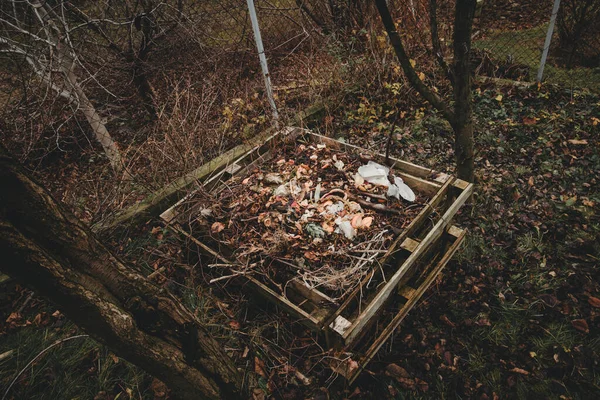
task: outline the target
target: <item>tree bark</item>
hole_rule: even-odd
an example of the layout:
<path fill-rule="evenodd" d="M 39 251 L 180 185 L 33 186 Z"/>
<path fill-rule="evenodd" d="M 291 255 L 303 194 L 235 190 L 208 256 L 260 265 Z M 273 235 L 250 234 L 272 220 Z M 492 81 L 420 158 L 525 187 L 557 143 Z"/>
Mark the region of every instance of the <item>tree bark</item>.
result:
<path fill-rule="evenodd" d="M 51 300 L 72 320 L 96 339 L 104 343 L 120 356 L 144 369 L 164 382 L 178 399 L 218 399 L 241 398 L 243 391 L 238 371 L 220 347 L 198 323 L 197 318 L 174 297 L 127 266 L 98 241 L 90 231 L 51 197 L 49 193 L 27 176 L 24 172 L 7 154 L 4 148 L 0 147 L 0 256 L 3 261 L 0 266 L 7 273 Z"/>
<path fill-rule="evenodd" d="M 116 173 L 120 173 L 123 169 L 123 162 L 119 148 L 115 141 L 113 140 L 100 116 L 80 85 L 72 69 L 64 71 L 67 81 L 78 99 L 79 107 L 91 127 L 96 139 L 101 145 L 113 169 Z"/>
<path fill-rule="evenodd" d="M 455 152 L 458 177 L 472 183 L 474 179 L 474 155 L 472 109 L 471 80 L 470 64 L 469 59 L 471 47 L 471 33 L 476 4 L 476 0 L 456 0 L 454 31 L 454 60 L 452 72 L 447 75 L 454 87 L 454 108 L 440 97 L 419 78 L 406 52 L 402 41 L 388 8 L 386 0 L 376 0 L 376 5 L 389 38 L 404 73 L 412 87 L 416 90 L 436 109 L 441 112 L 451 125 L 455 134 Z M 436 42 L 437 28 L 437 20 L 433 15 L 430 21 L 433 37 L 434 51 L 441 53 L 441 46 Z M 431 0 L 430 4 L 435 12 L 437 2 Z M 441 64 L 442 68 L 445 63 L 442 57 Z"/>
<path fill-rule="evenodd" d="M 455 133 L 455 153 L 458 178 L 471 182 L 474 182 L 474 154 L 473 131 L 472 82 L 470 59 L 472 28 L 476 5 L 476 0 L 456 0 L 453 47 L 454 51 L 454 119 L 450 122 Z"/>

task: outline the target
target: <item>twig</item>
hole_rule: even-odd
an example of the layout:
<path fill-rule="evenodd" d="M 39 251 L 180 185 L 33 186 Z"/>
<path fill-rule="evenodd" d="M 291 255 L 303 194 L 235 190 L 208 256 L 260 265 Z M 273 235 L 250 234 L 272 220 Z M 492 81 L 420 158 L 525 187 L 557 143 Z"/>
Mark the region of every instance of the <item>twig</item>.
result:
<path fill-rule="evenodd" d="M 366 208 L 369 208 L 376 211 L 386 213 L 390 213 L 400 215 L 404 215 L 404 213 L 398 210 L 387 207 L 382 204 L 378 204 L 372 203 L 353 195 L 350 195 L 350 199 L 356 202 L 362 206 Z"/>
<path fill-rule="evenodd" d="M 212 284 L 222 280 L 224 280 L 232 278 L 239 276 L 243 276 L 247 274 L 248 273 L 244 272 L 240 271 L 241 272 L 235 272 L 234 274 L 226 275 L 216 278 L 210 280 L 209 283 Z"/>

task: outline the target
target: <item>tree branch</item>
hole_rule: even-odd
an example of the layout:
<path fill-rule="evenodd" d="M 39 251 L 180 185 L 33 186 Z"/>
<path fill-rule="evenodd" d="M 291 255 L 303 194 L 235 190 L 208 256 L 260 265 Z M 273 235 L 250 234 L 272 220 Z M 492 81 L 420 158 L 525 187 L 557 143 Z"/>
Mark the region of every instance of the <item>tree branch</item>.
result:
<path fill-rule="evenodd" d="M 448 80 L 454 85 L 454 77 L 453 72 L 445 61 L 444 57 L 444 53 L 442 48 L 440 39 L 439 35 L 437 17 L 437 0 L 430 0 L 430 28 L 432 44 L 433 51 L 439 66 L 444 72 Z"/>
<path fill-rule="evenodd" d="M 412 65 L 404 47 L 388 8 L 386 0 L 376 0 L 376 5 L 383 23 L 401 66 L 410 84 L 435 108 L 442 113 L 448 121 L 454 121 L 454 115 L 449 105 L 436 94 L 420 79 Z"/>

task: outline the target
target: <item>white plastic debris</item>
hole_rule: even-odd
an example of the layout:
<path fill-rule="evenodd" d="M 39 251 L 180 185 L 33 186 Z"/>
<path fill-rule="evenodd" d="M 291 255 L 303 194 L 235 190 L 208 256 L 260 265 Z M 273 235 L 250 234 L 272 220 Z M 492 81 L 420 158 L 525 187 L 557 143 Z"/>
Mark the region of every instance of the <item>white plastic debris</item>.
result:
<path fill-rule="evenodd" d="M 297 183 L 295 179 L 292 179 L 291 181 L 281 185 L 274 189 L 273 194 L 275 196 L 279 196 L 284 197 L 291 196 L 289 195 L 295 196 L 301 192 L 301 188 L 300 187 Z"/>
<path fill-rule="evenodd" d="M 342 218 L 338 217 L 335 222 L 338 227 L 335 232 L 344 234 L 347 239 L 353 240 L 356 234 L 356 230 L 352 226 L 350 221 L 344 220 Z"/>
<path fill-rule="evenodd" d="M 405 184 L 402 178 L 394 176 L 394 185 L 391 185 L 397 187 L 398 192 L 400 196 L 406 200 L 411 202 L 415 201 L 416 197 L 415 194 L 409 186 Z"/>
<path fill-rule="evenodd" d="M 393 185 L 388 179 L 389 169 L 388 167 L 381 165 L 370 160 L 367 165 L 359 167 L 357 176 L 354 181 L 358 181 L 357 177 L 361 177 L 366 181 L 370 183 L 383 186 L 388 188 L 387 197 L 395 197 L 398 199 L 402 198 L 413 203 L 416 197 L 411 188 L 403 182 L 402 178 L 395 176 Z"/>
<path fill-rule="evenodd" d="M 387 177 L 389 173 L 389 168 L 381 165 L 370 160 L 367 165 L 359 167 L 358 172 L 361 177 L 366 181 L 373 184 L 380 185 L 387 187 L 391 185 Z"/>
<path fill-rule="evenodd" d="M 333 155 L 334 164 L 333 162 L 333 164 L 335 168 L 341 171 L 344 169 L 344 165 L 345 165 L 343 161 L 337 159 L 336 155 Z"/>
<path fill-rule="evenodd" d="M 338 202 L 327 206 L 325 211 L 324 213 L 332 215 L 336 214 L 344 209 L 344 203 L 340 201 Z"/>
<path fill-rule="evenodd" d="M 265 175 L 264 180 L 266 183 L 271 184 L 281 184 L 283 183 L 283 179 L 282 178 L 279 174 L 275 173 L 269 173 Z"/>
<path fill-rule="evenodd" d="M 321 185 L 322 184 L 318 183 L 315 189 L 314 196 L 315 203 L 316 201 L 317 203 L 320 199 L 321 195 Z"/>

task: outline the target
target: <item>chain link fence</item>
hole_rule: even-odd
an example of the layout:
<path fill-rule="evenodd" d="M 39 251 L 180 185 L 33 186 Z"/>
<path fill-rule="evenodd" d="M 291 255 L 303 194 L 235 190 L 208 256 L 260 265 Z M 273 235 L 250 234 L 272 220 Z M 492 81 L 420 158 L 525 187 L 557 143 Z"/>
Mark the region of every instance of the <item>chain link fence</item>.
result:
<path fill-rule="evenodd" d="M 600 0 L 525 0 L 518 2 L 507 0 L 483 0 L 478 11 L 479 17 L 476 22 L 473 46 L 477 63 L 476 70 L 479 74 L 516 80 L 532 81 L 539 80 L 571 87 L 584 87 L 599 90 L 600 86 L 600 27 L 597 23 L 600 18 Z M 547 54 L 544 58 L 544 51 L 547 47 Z"/>

